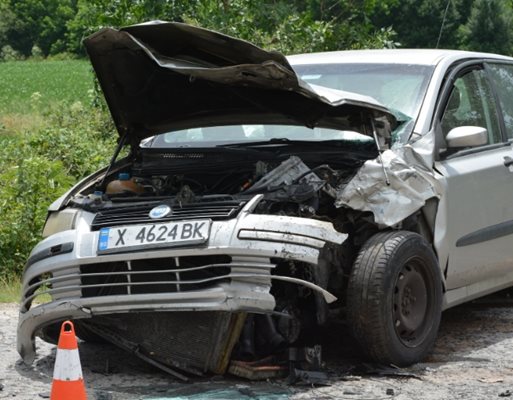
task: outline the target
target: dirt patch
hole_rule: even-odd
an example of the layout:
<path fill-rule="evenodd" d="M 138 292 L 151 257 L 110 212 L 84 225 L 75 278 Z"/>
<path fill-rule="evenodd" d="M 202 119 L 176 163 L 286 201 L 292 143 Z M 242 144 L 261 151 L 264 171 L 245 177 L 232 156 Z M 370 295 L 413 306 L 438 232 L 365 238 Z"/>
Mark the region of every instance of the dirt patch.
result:
<path fill-rule="evenodd" d="M 443 316 L 440 333 L 434 352 L 425 362 L 400 371 L 400 375 L 385 376 L 394 369 L 383 370 L 365 363 L 357 346 L 342 333 L 328 330 L 324 334 L 325 344 L 323 348 L 330 385 L 323 387 L 288 387 L 283 381 L 251 383 L 245 380 L 227 377 L 216 377 L 183 384 L 110 345 L 80 343 L 81 362 L 90 399 L 204 399 L 209 397 L 219 399 L 254 399 L 279 400 L 287 398 L 304 399 L 489 399 L 513 393 L 513 306 L 508 299 L 496 297 L 447 311 Z M 49 397 L 56 347 L 37 339 L 38 355 L 34 364 L 27 366 L 22 363 L 16 351 L 17 304 L 0 304 L 0 398 L 33 399 Z"/>

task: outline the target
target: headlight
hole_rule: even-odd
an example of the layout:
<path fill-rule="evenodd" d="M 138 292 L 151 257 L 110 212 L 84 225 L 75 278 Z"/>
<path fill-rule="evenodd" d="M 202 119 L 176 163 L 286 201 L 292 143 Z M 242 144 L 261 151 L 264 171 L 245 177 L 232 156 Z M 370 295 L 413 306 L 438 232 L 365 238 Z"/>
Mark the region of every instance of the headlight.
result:
<path fill-rule="evenodd" d="M 43 238 L 45 238 L 56 233 L 67 230 L 74 229 L 75 227 L 75 223 L 79 210 L 75 209 L 63 209 L 65 210 L 50 213 L 46 221 L 42 234 Z"/>

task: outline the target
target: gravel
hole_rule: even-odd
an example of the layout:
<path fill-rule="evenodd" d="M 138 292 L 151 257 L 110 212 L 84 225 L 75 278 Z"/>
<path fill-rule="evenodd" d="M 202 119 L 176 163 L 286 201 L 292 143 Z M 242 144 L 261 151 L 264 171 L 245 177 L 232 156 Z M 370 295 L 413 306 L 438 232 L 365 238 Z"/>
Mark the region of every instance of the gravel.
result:
<path fill-rule="evenodd" d="M 79 344 L 83 372 L 89 399 L 103 400 L 132 399 L 258 399 L 266 400 L 297 399 L 354 399 L 358 400 L 399 399 L 474 399 L 513 398 L 513 302 L 502 296 L 458 307 L 444 313 L 438 341 L 432 355 L 424 362 L 405 369 L 383 368 L 365 363 L 356 344 L 338 330 L 326 330 L 323 349 L 329 381 L 328 386 L 287 386 L 284 381 L 253 382 L 233 377 L 214 377 L 183 384 L 110 345 L 86 343 Z M 22 363 L 16 351 L 17 304 L 0 304 L 0 399 L 34 399 L 49 398 L 56 347 L 37 339 L 38 356 L 30 367 Z"/>

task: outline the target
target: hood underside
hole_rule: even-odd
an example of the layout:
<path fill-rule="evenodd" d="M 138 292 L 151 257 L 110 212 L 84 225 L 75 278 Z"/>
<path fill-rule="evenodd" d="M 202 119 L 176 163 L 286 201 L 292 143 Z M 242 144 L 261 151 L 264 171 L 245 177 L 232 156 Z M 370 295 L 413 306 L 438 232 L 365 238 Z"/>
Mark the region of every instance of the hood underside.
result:
<path fill-rule="evenodd" d="M 134 145 L 147 137 L 174 130 L 208 126 L 249 123 L 295 124 L 311 127 L 318 126 L 346 129 L 358 125 L 354 120 L 360 121 L 371 118 L 386 119 L 388 126 L 394 126 L 396 121 L 386 108 L 371 98 L 355 94 L 312 87 L 297 77 L 284 56 L 280 53 L 266 51 L 247 42 L 215 32 L 185 24 L 155 21 L 119 29 L 105 28 L 88 37 L 84 42 L 118 131 L 121 136 L 128 134 L 128 140 Z"/>

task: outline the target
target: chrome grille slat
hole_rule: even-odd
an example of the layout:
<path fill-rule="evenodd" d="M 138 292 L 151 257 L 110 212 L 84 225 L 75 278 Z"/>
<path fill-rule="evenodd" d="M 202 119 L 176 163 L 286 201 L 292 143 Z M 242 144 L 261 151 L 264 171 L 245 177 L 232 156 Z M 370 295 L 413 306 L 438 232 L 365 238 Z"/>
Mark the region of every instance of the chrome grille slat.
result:
<path fill-rule="evenodd" d="M 55 294 L 91 288 L 125 287 L 144 286 L 156 284 L 153 282 L 111 282 L 113 283 L 108 283 L 85 285 L 81 284 L 77 285 L 62 286 L 54 289 L 50 289 L 35 293 L 31 296 L 26 297 L 25 301 L 30 301 L 37 296 L 45 294 Z M 208 278 L 193 280 L 177 280 L 159 281 L 158 284 L 169 285 L 196 285 L 202 283 L 206 283 L 229 278 L 246 278 L 250 277 L 256 279 L 255 274 L 233 273 L 229 273 L 227 274 Z M 269 278 L 269 275 L 262 273 L 261 276 L 262 279 Z"/>
<path fill-rule="evenodd" d="M 180 273 L 194 271 L 211 268 L 219 268 L 223 267 L 227 268 L 231 268 L 233 265 L 228 263 L 224 264 L 207 264 L 202 266 L 187 268 L 166 269 L 160 270 L 138 271 L 132 271 L 128 261 L 127 262 L 127 270 L 125 271 L 104 272 L 80 274 L 80 276 L 95 277 L 102 277 L 120 275 L 127 275 L 125 276 L 148 274 L 148 275 L 162 273 Z M 34 284 L 27 287 L 27 291 L 32 290 L 44 285 L 49 284 L 66 282 L 68 280 L 73 280 L 77 278 L 77 274 L 69 274 L 67 275 L 63 275 L 56 277 L 42 280 Z M 238 262 L 237 267 L 258 268 L 272 268 L 273 266 L 269 264 L 258 264 L 242 265 Z"/>
<path fill-rule="evenodd" d="M 67 297 L 71 293 L 82 293 L 81 297 L 98 297 L 116 295 L 127 296 L 141 294 L 174 293 L 208 289 L 217 282 L 243 276 L 249 274 L 254 276 L 255 272 L 265 278 L 270 276 L 270 270 L 276 266 L 264 260 L 260 261 L 232 260 L 231 256 L 225 255 L 212 255 L 210 256 L 186 256 L 86 264 L 70 270 L 59 276 L 40 276 L 24 289 L 23 307 L 29 307 L 33 299 L 44 294 L 50 295 L 54 299 Z"/>
<path fill-rule="evenodd" d="M 207 218 L 215 220 L 229 219 L 235 217 L 246 202 L 233 200 L 209 202 L 204 201 L 181 206 L 173 206 L 172 214 L 156 220 L 150 218 L 149 213 L 155 206 L 163 203 L 150 203 L 143 205 L 121 207 L 119 208 L 111 208 L 99 211 L 96 215 L 91 226 L 93 231 L 105 227 L 124 225 L 163 222 L 168 222 L 178 220 L 201 218 Z"/>

